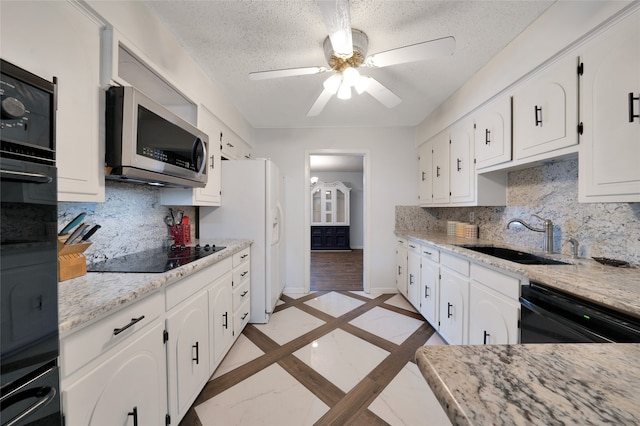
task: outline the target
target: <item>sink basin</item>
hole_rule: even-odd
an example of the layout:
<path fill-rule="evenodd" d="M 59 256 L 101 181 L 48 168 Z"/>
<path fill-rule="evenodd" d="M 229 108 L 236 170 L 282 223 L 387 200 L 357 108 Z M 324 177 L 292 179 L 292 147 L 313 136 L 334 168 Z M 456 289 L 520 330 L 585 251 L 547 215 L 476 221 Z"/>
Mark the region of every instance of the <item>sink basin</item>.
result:
<path fill-rule="evenodd" d="M 570 265 L 568 263 L 546 258 L 532 254 L 516 250 L 501 247 L 489 246 L 483 246 L 461 245 L 461 247 L 471 250 L 517 263 L 531 265 Z"/>

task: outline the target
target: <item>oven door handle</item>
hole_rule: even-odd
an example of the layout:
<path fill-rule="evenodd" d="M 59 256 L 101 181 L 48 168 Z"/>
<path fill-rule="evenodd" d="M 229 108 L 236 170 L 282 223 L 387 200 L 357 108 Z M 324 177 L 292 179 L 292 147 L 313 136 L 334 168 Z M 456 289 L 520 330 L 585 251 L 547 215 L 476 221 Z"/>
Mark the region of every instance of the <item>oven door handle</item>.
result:
<path fill-rule="evenodd" d="M 565 327 L 586 338 L 594 342 L 603 343 L 614 343 L 613 341 L 596 333 L 591 330 L 576 323 L 560 315 L 540 307 L 541 306 L 536 305 L 523 297 L 520 297 L 519 300 L 521 304 L 536 314 L 548 320 L 556 323 L 561 326 Z"/>
<path fill-rule="evenodd" d="M 47 404 L 56 396 L 56 389 L 45 385 L 44 387 L 32 388 L 13 394 L 4 400 L 2 402 L 2 410 L 28 399 L 33 398 L 38 398 L 35 402 L 7 422 L 2 424 L 2 426 L 11 426 L 19 423 L 23 419 Z"/>
<path fill-rule="evenodd" d="M 32 183 L 45 184 L 51 183 L 53 179 L 52 177 L 44 174 L 38 173 L 33 173 L 17 171 L 7 170 L 0 170 L 0 179 L 5 180 L 11 180 L 15 181 Z"/>

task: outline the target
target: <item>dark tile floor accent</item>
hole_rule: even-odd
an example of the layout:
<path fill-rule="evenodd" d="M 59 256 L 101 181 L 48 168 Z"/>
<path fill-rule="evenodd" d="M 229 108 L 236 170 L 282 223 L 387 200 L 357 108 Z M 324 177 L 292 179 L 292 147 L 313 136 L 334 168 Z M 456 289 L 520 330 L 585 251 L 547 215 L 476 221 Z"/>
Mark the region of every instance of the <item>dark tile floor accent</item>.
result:
<path fill-rule="evenodd" d="M 388 424 L 367 408 L 371 403 L 408 362 L 413 362 L 415 351 L 433 335 L 434 330 L 418 313 L 385 303 L 395 294 L 385 294 L 374 298 L 370 298 L 346 291 L 338 293 L 365 303 L 340 316 L 334 317 L 305 303 L 328 293 L 321 290 L 296 299 L 285 295 L 281 297 L 282 304 L 277 306 L 276 313 L 294 307 L 326 322 L 324 324 L 282 345 L 277 343 L 252 324 L 247 325 L 242 334 L 265 353 L 264 354 L 208 382 L 180 424 L 182 426 L 197 426 L 208 425 L 206 419 L 199 419 L 194 408 L 275 363 L 281 367 L 330 408 L 315 424 L 320 425 L 365 425 Z M 292 353 L 337 329 L 340 329 L 381 348 L 390 353 L 368 375 L 347 392 L 343 391 Z M 409 337 L 400 344 L 396 344 L 363 329 L 356 327 L 348 322 L 377 307 L 380 307 L 423 322 Z"/>

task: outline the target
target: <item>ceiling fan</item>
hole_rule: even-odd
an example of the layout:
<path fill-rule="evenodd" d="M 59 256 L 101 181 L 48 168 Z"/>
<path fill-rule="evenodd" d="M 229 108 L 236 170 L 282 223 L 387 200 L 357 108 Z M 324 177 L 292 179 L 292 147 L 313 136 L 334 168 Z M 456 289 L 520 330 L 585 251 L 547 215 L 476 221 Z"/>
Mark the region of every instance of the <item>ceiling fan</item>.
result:
<path fill-rule="evenodd" d="M 248 77 L 252 80 L 259 80 L 295 76 L 318 74 L 333 71 L 333 75 L 323 82 L 323 90 L 308 112 L 306 116 L 316 116 L 322 111 L 330 99 L 334 95 L 341 99 L 350 99 L 353 87 L 359 95 L 365 91 L 389 109 L 396 106 L 402 101 L 397 95 L 370 76 L 361 75 L 358 71 L 359 67 L 379 68 L 452 55 L 455 49 L 455 38 L 450 36 L 406 46 L 367 56 L 368 38 L 363 31 L 351 28 L 349 8 L 349 0 L 318 0 L 317 3 L 322 14 L 324 22 L 329 34 L 323 42 L 323 47 L 328 66 L 305 67 L 251 72 Z"/>

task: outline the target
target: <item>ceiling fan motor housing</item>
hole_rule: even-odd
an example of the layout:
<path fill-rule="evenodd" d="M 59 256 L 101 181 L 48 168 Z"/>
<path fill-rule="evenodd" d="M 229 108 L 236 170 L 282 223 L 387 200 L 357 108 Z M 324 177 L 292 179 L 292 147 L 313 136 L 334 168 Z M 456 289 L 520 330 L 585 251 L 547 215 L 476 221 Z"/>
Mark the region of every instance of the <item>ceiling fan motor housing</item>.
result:
<path fill-rule="evenodd" d="M 368 50 L 368 36 L 363 32 L 356 29 L 352 29 L 353 53 L 351 57 L 344 59 L 336 56 L 329 37 L 327 36 L 323 42 L 323 46 L 325 57 L 330 68 L 338 72 L 342 72 L 349 67 L 357 68 L 363 64 Z"/>

